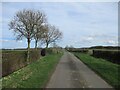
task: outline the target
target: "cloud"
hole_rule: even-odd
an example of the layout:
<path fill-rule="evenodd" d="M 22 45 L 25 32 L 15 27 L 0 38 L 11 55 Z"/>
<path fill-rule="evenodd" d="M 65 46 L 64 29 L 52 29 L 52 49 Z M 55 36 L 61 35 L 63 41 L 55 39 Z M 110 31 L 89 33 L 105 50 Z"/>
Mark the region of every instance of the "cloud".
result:
<path fill-rule="evenodd" d="M 90 41 L 94 40 L 94 38 L 92 37 L 86 37 L 85 40 Z"/>
<path fill-rule="evenodd" d="M 65 3 L 67 2 L 61 3 L 57 2 L 51 3 L 52 2 L 45 3 L 47 2 L 33 3 L 30 2 L 26 3 L 17 3 L 13 2 L 15 3 L 3 3 L 3 29 L 3 38 L 7 38 L 10 37 L 11 39 L 15 39 L 14 38 L 13 32 L 7 29 L 9 28 L 8 25 L 9 20 L 11 20 L 15 14 L 16 11 L 21 10 L 24 8 L 34 8 L 32 9 L 42 10 L 47 14 L 48 20 L 49 23 L 56 26 L 63 32 L 64 36 L 62 42 L 59 44 L 62 46 L 71 45 L 75 47 L 87 46 L 96 45 L 103 44 L 101 45 L 107 44 L 112 45 L 113 42 L 112 41 L 117 41 L 118 32 L 117 15 L 118 10 L 117 9 L 117 3 L 106 3 L 100 2 L 102 3 L 91 2 L 93 3 L 87 2 L 73 2 Z M 31 46 L 34 46 L 34 42 L 31 42 Z M 25 44 L 21 46 L 27 46 L 27 44 L 23 43 L 21 44 Z M 13 42 L 17 44 L 19 42 Z M 11 45 L 13 45 L 12 43 L 11 41 Z M 108 40 L 113 40 L 111 41 L 110 41 Z M 108 43 L 105 42 L 107 41 Z"/>
<path fill-rule="evenodd" d="M 17 48 L 26 48 L 27 46 L 27 42 L 24 40 L 17 41 L 15 40 L 4 39 L 0 39 L 0 44 L 1 42 L 2 46 L 1 48 L 8 48 L 12 49 Z"/>
<path fill-rule="evenodd" d="M 80 43 L 82 47 L 86 46 L 90 46 L 97 45 L 95 46 L 100 45 L 116 45 L 117 47 L 118 43 L 118 37 L 113 35 L 97 34 L 91 34 L 93 35 L 89 35 L 81 37 L 78 42 L 79 46 L 80 45 Z M 81 44 L 81 43 L 82 43 L 83 44 Z"/>
<path fill-rule="evenodd" d="M 0 40 L 0 42 L 8 42 L 10 40 Z"/>
<path fill-rule="evenodd" d="M 5 42 L 15 42 L 22 43 L 23 41 L 22 40 L 16 41 L 16 40 L 4 39 L 0 39 L 0 42 L 4 43 Z"/>
<path fill-rule="evenodd" d="M 104 42 L 107 44 L 110 45 L 118 45 L 118 41 L 109 40 Z"/>
<path fill-rule="evenodd" d="M 4 43 L 5 42 L 15 42 L 15 40 L 11 40 L 5 39 L 0 39 L 0 42 Z"/>

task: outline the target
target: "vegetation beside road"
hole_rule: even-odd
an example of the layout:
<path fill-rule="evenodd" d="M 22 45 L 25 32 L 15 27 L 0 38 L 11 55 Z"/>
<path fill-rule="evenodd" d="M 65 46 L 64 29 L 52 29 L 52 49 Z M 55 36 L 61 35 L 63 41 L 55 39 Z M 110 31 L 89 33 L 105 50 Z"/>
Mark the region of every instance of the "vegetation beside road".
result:
<path fill-rule="evenodd" d="M 95 58 L 89 55 L 84 53 L 74 52 L 74 55 L 80 59 L 80 60 L 97 73 L 103 78 L 110 84 L 114 87 L 116 88 L 120 87 L 120 84 L 118 69 L 120 66 L 120 65 L 114 64 L 110 62 L 103 59 L 97 58 Z"/>
<path fill-rule="evenodd" d="M 101 58 L 109 61 L 116 64 L 120 64 L 119 55 L 120 57 L 120 50 L 117 49 L 118 47 L 114 48 L 108 49 L 98 49 L 94 48 L 96 49 L 92 48 L 94 49 L 88 48 L 65 48 L 70 52 L 74 52 L 87 53 L 93 56 L 94 57 Z M 110 47 L 105 47 L 108 48 Z"/>
<path fill-rule="evenodd" d="M 19 69 L 24 67 L 24 66 L 28 65 L 27 62 L 28 64 L 27 59 L 27 50 L 2 50 L 2 76 L 6 76 L 15 71 Z M 40 50 L 30 50 L 30 55 L 29 64 L 37 60 L 41 57 L 40 52 Z"/>
<path fill-rule="evenodd" d="M 59 60 L 62 55 L 62 53 L 57 53 L 59 54 L 53 53 L 50 54 L 44 57 L 41 57 L 43 58 L 36 61 L 21 69 L 7 76 L 2 78 L 2 87 L 5 88 L 39 88 L 43 87 L 49 78 L 49 77 L 51 73 L 55 67 Z"/>

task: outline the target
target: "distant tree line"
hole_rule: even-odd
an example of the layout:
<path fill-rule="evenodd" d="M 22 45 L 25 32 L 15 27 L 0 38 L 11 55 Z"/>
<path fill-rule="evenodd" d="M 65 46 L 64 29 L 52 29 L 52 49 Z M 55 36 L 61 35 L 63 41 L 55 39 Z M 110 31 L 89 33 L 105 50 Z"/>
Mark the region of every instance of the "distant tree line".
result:
<path fill-rule="evenodd" d="M 38 42 L 42 42 L 41 43 L 46 45 L 46 48 L 48 48 L 49 44 L 50 44 L 57 41 L 62 38 L 62 32 L 60 32 L 60 30 L 53 25 L 50 25 L 47 20 L 46 14 L 42 11 L 38 10 L 24 9 L 22 10 L 17 12 L 14 17 L 13 20 L 10 21 L 9 25 L 9 29 L 14 31 L 15 37 L 16 35 L 16 40 L 23 40 L 21 39 L 26 38 L 27 40 L 28 45 L 27 48 L 28 53 L 27 54 L 27 60 L 29 60 L 30 46 L 31 40 L 33 40 L 34 38 L 35 42 L 35 47 L 37 50 Z"/>
<path fill-rule="evenodd" d="M 89 49 L 120 49 L 120 46 L 92 46 L 94 47 L 90 47 Z"/>
<path fill-rule="evenodd" d="M 68 46 L 68 45 L 64 48 L 67 49 L 109 49 L 113 50 L 111 49 L 115 50 L 119 50 L 120 48 L 120 46 L 98 46 L 86 47 L 82 48 L 84 47 L 80 48 L 76 48 L 72 46 Z"/>

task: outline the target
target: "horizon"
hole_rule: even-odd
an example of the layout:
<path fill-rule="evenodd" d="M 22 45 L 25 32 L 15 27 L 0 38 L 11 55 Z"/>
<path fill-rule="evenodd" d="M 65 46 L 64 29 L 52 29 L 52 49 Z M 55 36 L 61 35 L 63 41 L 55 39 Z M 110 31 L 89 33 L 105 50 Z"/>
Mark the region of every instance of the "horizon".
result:
<path fill-rule="evenodd" d="M 48 18 L 48 22 L 53 25 L 57 26 L 59 29 L 59 30 L 63 32 L 63 39 L 59 42 L 57 44 L 62 47 L 71 46 L 78 48 L 84 47 L 99 46 L 118 46 L 118 3 L 116 2 L 39 2 L 41 3 L 35 2 L 5 2 L 3 3 L 2 4 L 2 16 L 1 15 L 0 17 L 2 17 L 2 36 L 0 39 L 0 42 L 2 42 L 2 46 L 1 48 L 13 49 L 14 48 L 27 48 L 27 43 L 26 39 L 24 39 L 20 41 L 16 41 L 13 32 L 10 30 L 9 29 L 8 25 L 9 21 L 11 21 L 15 15 L 16 12 L 20 10 L 27 9 L 43 10 L 46 14 Z M 31 44 L 31 48 L 34 48 L 34 40 L 32 40 Z M 43 47 L 45 46 L 40 46 Z"/>
<path fill-rule="evenodd" d="M 118 47 L 116 48 L 120 47 L 120 46 L 91 46 L 87 47 L 71 47 L 74 48 L 82 48 L 80 49 L 85 48 L 89 48 L 100 47 L 104 47 L 102 48 L 110 47 L 114 48 Z M 5 49 L 5 50 L 10 49 L 14 49 L 12 50 L 17 49 L 27 49 L 27 46 L 26 48 L 0 48 L 0 50 L 4 50 Z M 41 48 L 45 48 L 43 47 L 38 47 L 38 49 Z M 33 48 L 29 48 L 31 49 L 35 49 L 34 46 Z M 52 47 L 47 47 L 50 48 L 55 48 L 51 46 Z M 59 47 L 62 48 L 67 48 L 65 47 Z M 71 48 L 69 45 L 68 48 Z"/>

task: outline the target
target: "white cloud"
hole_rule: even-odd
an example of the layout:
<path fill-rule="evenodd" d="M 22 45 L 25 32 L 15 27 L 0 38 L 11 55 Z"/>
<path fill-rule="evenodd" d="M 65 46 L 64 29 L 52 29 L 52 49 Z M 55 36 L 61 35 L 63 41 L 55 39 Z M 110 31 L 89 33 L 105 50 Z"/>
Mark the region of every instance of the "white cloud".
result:
<path fill-rule="evenodd" d="M 23 41 L 22 40 L 16 41 L 16 40 L 4 39 L 0 39 L 0 42 L 4 43 L 5 42 L 14 42 L 23 43 Z"/>
<path fill-rule="evenodd" d="M 4 42 L 2 43 L 7 42 L 15 42 L 15 40 L 11 40 L 5 39 L 0 39 L 0 42 Z"/>
<path fill-rule="evenodd" d="M 118 41 L 109 40 L 104 42 L 107 43 L 109 46 L 109 44 L 112 45 L 118 45 Z"/>
<path fill-rule="evenodd" d="M 64 36 L 62 41 L 61 43 L 62 46 L 67 45 L 79 46 L 99 44 L 106 44 L 105 40 L 106 41 L 112 40 L 115 41 L 117 40 L 115 36 L 116 34 L 117 36 L 117 24 L 117 3 L 81 3 L 83 2 L 77 3 L 36 3 L 32 3 L 28 2 L 30 3 L 3 3 L 4 10 L 3 15 L 3 20 L 4 24 L 3 29 L 3 37 L 6 38 L 9 36 L 11 38 L 13 38 L 12 32 L 8 30 L 8 21 L 12 19 L 12 18 L 15 14 L 15 12 L 21 9 L 26 8 L 41 9 L 47 14 L 48 20 L 49 23 L 54 25 L 58 27 L 63 33 Z M 30 42 L 32 43 L 33 46 L 34 44 L 34 42 Z M 26 44 L 23 43 L 21 44 L 24 44 L 23 46 Z M 110 42 L 109 45 L 111 45 Z"/>
<path fill-rule="evenodd" d="M 88 41 L 94 40 L 93 37 L 87 37 L 86 40 L 90 40 Z"/>

